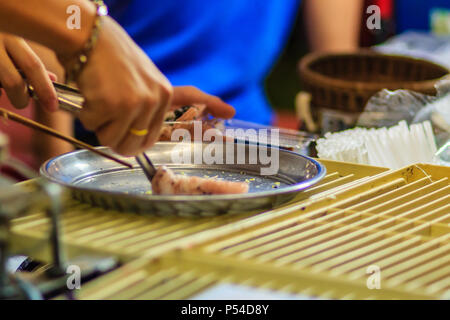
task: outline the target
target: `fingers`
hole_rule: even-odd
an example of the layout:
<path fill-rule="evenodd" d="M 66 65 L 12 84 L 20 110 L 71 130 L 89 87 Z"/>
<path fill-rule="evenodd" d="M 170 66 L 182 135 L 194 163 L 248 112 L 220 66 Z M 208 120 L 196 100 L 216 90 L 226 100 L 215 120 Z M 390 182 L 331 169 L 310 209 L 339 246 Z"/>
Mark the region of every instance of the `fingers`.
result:
<path fill-rule="evenodd" d="M 135 112 L 131 109 L 127 107 L 121 109 L 108 103 L 92 101 L 84 105 L 82 110 L 78 116 L 84 127 L 88 130 L 95 132 L 98 138 L 99 142 L 103 145 L 111 147 L 115 151 L 127 133 L 127 131 L 135 116 Z M 104 112 L 99 113 L 99 110 L 104 110 Z"/>
<path fill-rule="evenodd" d="M 57 81 L 58 79 L 57 75 L 55 73 L 48 71 L 47 72 L 49 77 L 51 81 Z"/>
<path fill-rule="evenodd" d="M 139 135 L 133 134 L 129 131 L 132 129 L 137 130 L 148 130 L 151 120 L 154 115 L 155 111 L 155 105 L 145 105 L 142 109 L 140 113 L 130 125 L 126 127 L 127 131 L 124 133 L 124 137 L 120 143 L 115 149 L 115 151 L 121 154 L 130 156 L 134 155 L 138 153 L 143 149 L 142 147 L 143 143 L 148 135 L 148 133 L 141 136 Z"/>
<path fill-rule="evenodd" d="M 135 119 L 135 120 L 128 130 L 128 134 L 117 149 L 117 152 L 126 155 L 133 155 L 145 151 L 157 141 L 159 137 L 165 113 L 169 106 L 172 98 L 172 91 L 170 86 L 162 86 L 158 93 L 158 97 L 149 98 L 144 100 L 146 102 L 144 105 L 140 116 Z M 143 136 L 138 136 L 134 134 L 130 133 L 129 129 L 142 130 L 148 129 L 147 135 Z"/>
<path fill-rule="evenodd" d="M 152 121 L 149 126 L 149 134 L 143 144 L 143 150 L 146 150 L 152 146 L 158 141 L 160 136 L 161 130 L 164 120 L 165 114 L 168 109 L 170 105 L 171 97 L 167 97 L 169 98 L 164 101 L 162 101 L 161 105 L 158 109 Z"/>
<path fill-rule="evenodd" d="M 153 143 L 158 135 L 163 120 L 164 112 L 171 100 L 172 89 L 169 82 L 143 52 L 113 20 L 105 19 L 95 48 L 91 53 L 89 60 L 77 78 L 77 84 L 85 99 L 88 110 L 81 110 L 80 119 L 87 129 L 95 131 L 101 143 L 110 147 L 119 154 L 132 155 L 142 152 L 147 143 Z M 148 130 L 148 135 L 142 136 L 130 133 L 131 128 L 138 130 Z"/>
<path fill-rule="evenodd" d="M 25 81 L 22 78 L 17 69 L 11 60 L 9 56 L 4 47 L 0 47 L 0 82 L 6 93 L 11 103 L 17 108 L 21 109 L 27 106 L 30 98 L 27 89 Z"/>
<path fill-rule="evenodd" d="M 157 118 L 161 118 L 160 122 L 162 123 L 162 118 L 159 114 L 161 109 L 164 109 L 168 103 L 167 98 L 162 98 L 156 97 L 157 93 L 152 96 L 148 91 L 142 88 L 142 92 L 146 94 L 136 94 L 121 102 L 111 99 L 107 102 L 90 101 L 90 104 L 85 105 L 79 115 L 79 117 L 86 129 L 96 132 L 98 138 L 101 144 L 109 146 L 116 152 L 123 155 L 131 156 L 143 151 L 149 136 L 153 136 L 153 128 L 151 125 Z M 129 132 L 131 128 L 138 130 L 148 130 L 149 133 L 141 136 Z M 106 111 L 104 117 L 99 117 L 99 112 L 100 108 Z"/>
<path fill-rule="evenodd" d="M 88 101 L 84 103 L 82 110 L 77 115 L 83 126 L 86 130 L 94 132 L 98 130 L 103 126 L 104 126 L 113 119 L 111 112 L 106 112 L 99 118 L 97 108 L 106 106 L 98 102 L 90 101 L 86 99 Z"/>
<path fill-rule="evenodd" d="M 235 109 L 230 105 L 226 103 L 216 96 L 210 95 L 192 86 L 182 86 L 178 87 L 174 87 L 174 91 L 172 105 L 178 105 L 205 104 L 209 112 L 214 116 L 220 118 L 228 119 L 233 117 L 235 113 Z"/>
<path fill-rule="evenodd" d="M 12 37 L 8 37 L 5 41 L 5 46 L 7 51 L 13 60 L 17 68 L 21 70 L 25 75 L 29 84 L 32 85 L 39 101 L 39 104 L 49 111 L 54 111 L 58 110 L 58 106 L 57 97 L 49 75 L 42 62 L 39 58 L 23 39 Z"/>

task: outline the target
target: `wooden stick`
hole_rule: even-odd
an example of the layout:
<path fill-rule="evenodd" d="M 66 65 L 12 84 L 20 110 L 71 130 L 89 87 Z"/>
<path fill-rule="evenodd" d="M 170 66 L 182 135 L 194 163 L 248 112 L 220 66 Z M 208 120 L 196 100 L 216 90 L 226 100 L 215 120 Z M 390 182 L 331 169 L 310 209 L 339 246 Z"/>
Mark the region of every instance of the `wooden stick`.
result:
<path fill-rule="evenodd" d="M 22 124 L 31 128 L 41 131 L 50 135 L 68 142 L 72 144 L 77 147 L 81 148 L 86 149 L 103 157 L 107 158 L 116 162 L 129 168 L 133 167 L 130 163 L 123 161 L 115 157 L 97 149 L 94 147 L 81 141 L 66 135 L 62 134 L 55 130 L 51 128 L 34 121 L 2 108 L 0 108 L 0 113 L 4 118 L 9 119 Z"/>

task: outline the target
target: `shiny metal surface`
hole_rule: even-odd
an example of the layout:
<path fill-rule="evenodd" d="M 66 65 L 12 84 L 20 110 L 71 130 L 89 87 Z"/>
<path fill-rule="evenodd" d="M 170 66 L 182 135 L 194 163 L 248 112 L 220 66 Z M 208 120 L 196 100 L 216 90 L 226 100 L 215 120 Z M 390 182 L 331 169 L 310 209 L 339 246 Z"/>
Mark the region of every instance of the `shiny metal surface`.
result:
<path fill-rule="evenodd" d="M 76 115 L 80 112 L 84 103 L 84 98 L 78 89 L 69 86 L 58 82 L 53 82 L 59 104 L 59 106 L 61 109 Z M 38 99 L 35 93 L 35 90 L 32 85 L 28 84 L 27 87 L 29 95 L 34 99 Z"/>
<path fill-rule="evenodd" d="M 269 165 L 262 165 L 259 155 L 256 164 L 251 164 L 249 154 L 253 151 L 277 154 L 275 150 L 266 147 L 237 144 L 232 144 L 234 163 L 236 163 L 238 152 L 244 150 L 245 158 L 242 164 L 206 164 L 202 160 L 201 164 L 185 164 L 173 161 L 172 156 L 175 150 L 191 152 L 191 161 L 209 145 L 205 143 L 196 146 L 190 143 L 159 142 L 146 153 L 152 160 L 155 166 L 165 165 L 180 174 L 210 177 L 232 181 L 247 181 L 250 185 L 249 194 L 211 195 L 195 195 L 189 196 L 169 195 L 151 195 L 151 186 L 137 163 L 132 157 L 126 159 L 134 164 L 134 169 L 129 169 L 85 150 L 72 152 L 47 161 L 41 168 L 41 173 L 44 177 L 70 188 L 77 199 L 98 206 L 145 214 L 153 214 L 163 216 L 213 216 L 223 214 L 232 214 L 272 208 L 292 199 L 297 193 L 315 184 L 325 176 L 326 168 L 313 159 L 289 151 L 279 150 L 279 172 L 271 176 L 261 176 L 260 169 Z M 227 162 L 225 144 L 222 154 L 224 162 Z M 110 152 L 106 147 L 104 151 Z"/>
<path fill-rule="evenodd" d="M 71 113 L 76 114 L 80 112 L 84 103 L 84 99 L 78 89 L 59 83 L 53 82 L 57 95 L 59 103 L 60 108 Z"/>
<path fill-rule="evenodd" d="M 150 184 L 152 180 L 156 173 L 156 169 L 149 158 L 148 157 L 145 153 L 141 153 L 136 156 L 135 157 L 136 162 L 138 163 L 146 176 Z"/>
<path fill-rule="evenodd" d="M 311 155 L 310 148 L 311 143 L 318 139 L 320 137 L 314 134 L 290 129 L 273 127 L 236 119 L 223 120 L 223 130 L 232 129 L 232 130 L 241 129 L 245 130 L 252 129 L 258 131 L 266 129 L 268 134 L 264 135 L 267 140 L 274 144 L 273 146 L 278 146 L 284 149 L 290 150 L 303 155 Z M 245 134 L 237 134 L 236 139 L 240 142 L 244 141 L 245 142 L 267 144 L 268 142 L 261 141 L 261 136 L 253 137 L 245 136 Z M 276 129 L 278 132 L 277 142 L 275 143 L 271 140 L 271 132 Z"/>

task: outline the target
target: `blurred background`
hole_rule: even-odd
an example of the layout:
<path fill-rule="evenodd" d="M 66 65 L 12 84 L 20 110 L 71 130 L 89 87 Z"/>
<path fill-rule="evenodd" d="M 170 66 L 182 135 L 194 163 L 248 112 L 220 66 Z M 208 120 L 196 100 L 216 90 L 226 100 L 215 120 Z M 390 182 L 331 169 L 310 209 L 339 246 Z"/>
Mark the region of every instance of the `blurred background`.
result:
<path fill-rule="evenodd" d="M 415 31 L 422 35 L 427 34 L 441 38 L 443 42 L 450 44 L 450 1 L 446 0 L 365 0 L 364 9 L 371 5 L 378 5 L 381 10 L 381 30 L 369 30 L 364 23 L 370 15 L 362 11 L 362 19 L 360 41 L 361 47 L 369 47 L 383 43 L 394 36 Z M 275 125 L 298 130 L 299 122 L 295 115 L 295 95 L 303 89 L 297 66 L 301 58 L 309 52 L 304 15 L 304 6 L 302 5 L 298 11 L 295 27 L 291 34 L 290 39 L 282 55 L 266 80 L 266 91 L 272 106 L 276 112 Z"/>

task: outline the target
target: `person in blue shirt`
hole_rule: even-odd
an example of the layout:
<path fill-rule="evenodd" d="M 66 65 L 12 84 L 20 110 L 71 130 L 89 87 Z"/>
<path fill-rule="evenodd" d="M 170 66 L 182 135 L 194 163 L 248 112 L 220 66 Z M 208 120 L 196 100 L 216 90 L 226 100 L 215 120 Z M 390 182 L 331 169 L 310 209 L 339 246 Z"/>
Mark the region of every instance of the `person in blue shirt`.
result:
<path fill-rule="evenodd" d="M 174 85 L 193 85 L 206 92 L 218 96 L 235 107 L 237 112 L 235 118 L 265 124 L 271 123 L 272 112 L 264 91 L 264 80 L 282 51 L 293 27 L 301 1 L 297 0 L 169 0 L 159 1 L 137 0 L 106 0 L 110 14 L 123 27 Z M 312 50 L 350 50 L 357 48 L 362 10 L 361 0 L 305 0 L 305 15 Z"/>

